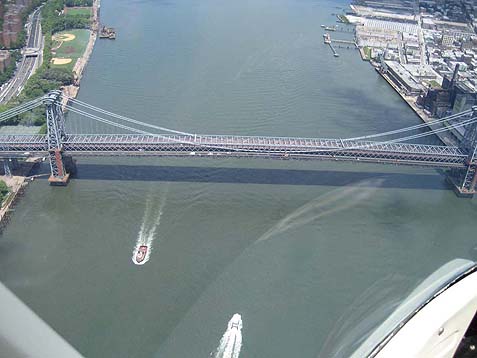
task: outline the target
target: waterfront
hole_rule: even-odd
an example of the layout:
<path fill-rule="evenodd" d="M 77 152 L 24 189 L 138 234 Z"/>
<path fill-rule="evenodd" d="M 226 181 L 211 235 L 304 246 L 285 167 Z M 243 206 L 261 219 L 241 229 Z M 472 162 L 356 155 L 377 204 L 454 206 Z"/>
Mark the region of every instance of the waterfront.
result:
<path fill-rule="evenodd" d="M 207 357 L 217 347 L 231 316 L 238 311 L 243 319 L 243 345 L 240 357 L 325 357 L 340 345 L 339 327 L 357 325 L 375 307 L 402 297 L 417 281 L 454 257 L 477 259 L 474 238 L 475 201 L 457 199 L 444 185 L 444 178 L 431 170 L 364 165 L 278 161 L 107 158 L 78 160 L 79 177 L 66 188 L 50 188 L 44 179 L 32 182 L 0 241 L 0 279 L 87 357 Z M 347 6 L 342 2 L 284 0 L 224 3 L 216 1 L 147 1 L 135 2 L 103 0 L 101 14 L 105 22 L 120 30 L 117 40 L 98 42 L 82 80 L 79 99 L 149 122 L 194 132 L 331 137 L 359 136 L 421 122 L 394 91 L 354 50 L 335 59 L 322 41 L 321 23 L 331 23 L 334 6 Z M 142 268 L 131 264 L 131 254 L 143 224 L 153 236 L 151 259 Z M 73 130 L 94 131 L 103 129 L 71 117 L 68 124 Z M 371 292 L 373 298 L 359 305 L 359 298 Z"/>

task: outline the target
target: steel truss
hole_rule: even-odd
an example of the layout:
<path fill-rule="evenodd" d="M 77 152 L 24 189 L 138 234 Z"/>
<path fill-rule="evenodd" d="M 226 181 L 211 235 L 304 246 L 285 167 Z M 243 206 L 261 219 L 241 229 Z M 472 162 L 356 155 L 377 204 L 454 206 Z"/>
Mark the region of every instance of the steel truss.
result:
<path fill-rule="evenodd" d="M 48 152 L 56 155 L 56 150 L 73 155 L 145 155 L 168 156 L 188 156 L 257 157 L 273 157 L 287 159 L 323 159 L 403 164 L 451 168 L 464 168 L 468 156 L 461 148 L 444 146 L 362 141 L 344 141 L 337 139 L 274 137 L 202 135 L 187 136 L 177 135 L 138 135 L 134 134 L 86 135 L 65 134 L 61 137 L 46 135 L 17 135 L 0 136 L 0 153 L 13 153 L 23 152 L 27 154 Z M 56 142 L 59 137 L 61 141 L 61 146 Z M 53 163 L 57 163 L 55 155 Z"/>

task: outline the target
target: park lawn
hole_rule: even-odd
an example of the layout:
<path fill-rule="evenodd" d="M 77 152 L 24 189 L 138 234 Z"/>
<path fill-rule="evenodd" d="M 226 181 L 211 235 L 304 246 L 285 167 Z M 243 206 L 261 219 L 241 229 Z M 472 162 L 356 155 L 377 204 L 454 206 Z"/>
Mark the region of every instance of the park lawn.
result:
<path fill-rule="evenodd" d="M 89 38 L 90 34 L 89 30 L 83 29 L 71 29 L 73 30 L 68 30 L 57 33 L 54 35 L 65 34 L 71 34 L 76 37 L 71 41 L 64 41 L 60 48 L 57 49 L 53 57 L 60 58 L 68 58 L 72 60 L 70 63 L 58 65 L 59 64 L 52 64 L 52 67 L 56 67 L 67 68 L 72 70 L 78 58 L 82 56 L 86 48 Z M 58 43 L 55 40 L 53 47 L 56 47 Z"/>
<path fill-rule="evenodd" d="M 368 61 L 371 59 L 371 52 L 372 54 L 371 48 L 370 48 L 366 46 L 363 49 L 365 56 Z"/>
<path fill-rule="evenodd" d="M 66 14 L 69 15 L 75 16 L 76 15 L 84 15 L 91 16 L 92 14 L 92 8 L 90 7 L 74 7 L 70 8 L 67 8 L 67 10 Z"/>

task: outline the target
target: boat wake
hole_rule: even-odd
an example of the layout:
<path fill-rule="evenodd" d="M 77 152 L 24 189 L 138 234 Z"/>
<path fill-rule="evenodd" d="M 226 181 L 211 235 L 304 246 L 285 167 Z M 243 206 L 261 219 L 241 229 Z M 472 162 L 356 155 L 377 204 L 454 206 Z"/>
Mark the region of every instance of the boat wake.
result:
<path fill-rule="evenodd" d="M 228 326 L 226 331 L 223 335 L 218 346 L 216 351 L 215 358 L 239 358 L 239 356 L 242 344 L 242 335 L 241 331 L 242 327 L 242 320 L 240 314 L 236 313 L 228 323 Z"/>
<path fill-rule="evenodd" d="M 155 238 L 157 229 L 160 225 L 162 215 L 166 200 L 165 194 L 161 200 L 157 200 L 154 198 L 149 197 L 146 202 L 146 206 L 141 226 L 132 256 L 133 263 L 137 265 L 143 265 L 149 260 L 152 249 L 152 245 Z"/>
<path fill-rule="evenodd" d="M 374 179 L 359 182 L 353 185 L 331 191 L 312 200 L 294 211 L 282 219 L 260 237 L 256 242 L 266 241 L 275 235 L 286 231 L 290 229 L 304 225 L 319 219 L 325 216 L 339 212 L 350 208 L 369 198 L 373 194 L 375 190 L 381 186 L 383 179 Z"/>

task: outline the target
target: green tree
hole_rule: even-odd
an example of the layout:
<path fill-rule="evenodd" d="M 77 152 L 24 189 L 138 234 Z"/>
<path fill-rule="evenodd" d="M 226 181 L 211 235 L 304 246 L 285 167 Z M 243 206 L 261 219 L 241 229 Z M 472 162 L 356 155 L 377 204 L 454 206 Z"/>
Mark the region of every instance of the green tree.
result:
<path fill-rule="evenodd" d="M 6 183 L 2 180 L 0 180 L 0 202 L 3 202 L 6 197 L 10 191 L 10 190 Z"/>

